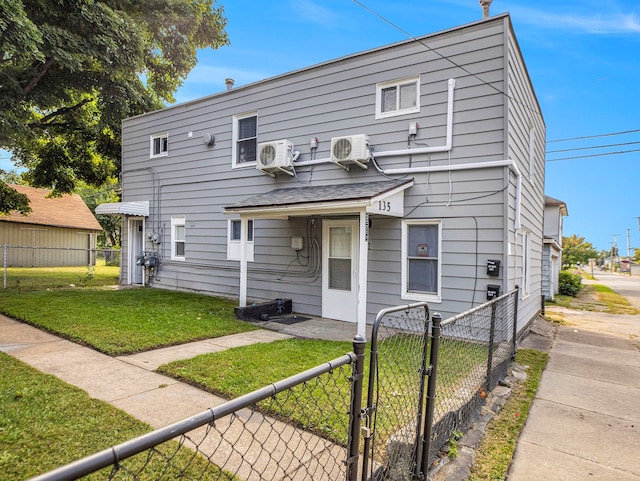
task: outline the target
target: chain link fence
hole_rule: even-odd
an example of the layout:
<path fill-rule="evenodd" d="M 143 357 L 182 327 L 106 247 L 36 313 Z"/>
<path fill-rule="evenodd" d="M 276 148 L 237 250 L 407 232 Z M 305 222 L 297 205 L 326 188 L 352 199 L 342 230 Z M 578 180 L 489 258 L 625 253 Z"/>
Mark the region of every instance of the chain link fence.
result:
<path fill-rule="evenodd" d="M 371 480 L 404 479 L 408 473 L 413 473 L 417 465 L 419 438 L 422 429 L 427 358 L 429 311 L 425 302 L 412 305 L 387 309 L 378 314 L 372 330 L 372 336 L 367 405 L 363 413 L 364 453 L 363 470 Z"/>
<path fill-rule="evenodd" d="M 363 364 L 365 344 L 364 340 L 353 345 L 359 354 L 350 353 L 292 377 L 205 411 L 190 418 L 121 444 L 32 479 L 39 481 L 75 479 L 91 474 L 91 479 L 116 480 L 178 479 L 185 480 L 326 480 L 346 479 L 349 469 L 354 473 L 358 466 L 348 460 L 358 458 L 349 454 L 357 451 L 357 437 L 348 428 L 354 425 L 350 412 L 359 412 L 359 405 L 352 405 L 354 398 L 350 393 L 359 391 L 352 386 L 357 382 L 361 385 Z"/>
<path fill-rule="evenodd" d="M 505 376 L 515 353 L 518 289 L 445 321 L 437 314 L 430 315 L 426 302 L 380 310 L 373 327 L 369 351 L 369 373 L 365 375 L 365 339 L 355 337 L 352 352 L 334 360 L 226 403 L 174 424 L 36 477 L 31 481 L 48 481 L 79 478 L 91 474 L 91 479 L 118 480 L 177 479 L 190 480 L 307 480 L 390 481 L 427 478 L 428 469 L 445 443 L 472 424 L 498 381 Z"/>
<path fill-rule="evenodd" d="M 119 284 L 120 251 L 113 249 L 93 249 L 17 246 L 1 245 L 2 263 L 2 282 L 1 286 L 3 290 L 27 290 L 50 289 L 68 287 L 94 286 Z"/>
<path fill-rule="evenodd" d="M 437 357 L 434 363 L 437 369 L 436 393 L 437 397 L 434 403 L 433 423 L 431 427 L 431 439 L 429 457 L 429 462 L 433 461 L 444 444 L 461 432 L 467 429 L 479 415 L 487 397 L 500 380 L 506 376 L 509 365 L 515 356 L 518 296 L 518 288 L 498 298 L 442 322 Z"/>

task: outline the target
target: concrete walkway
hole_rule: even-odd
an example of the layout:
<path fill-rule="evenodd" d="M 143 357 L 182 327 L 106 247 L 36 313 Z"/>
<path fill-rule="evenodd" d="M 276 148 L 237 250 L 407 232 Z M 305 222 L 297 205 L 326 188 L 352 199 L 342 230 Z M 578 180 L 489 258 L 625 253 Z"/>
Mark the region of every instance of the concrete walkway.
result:
<path fill-rule="evenodd" d="M 640 481 L 640 315 L 610 315 L 596 312 L 574 311 L 550 307 L 548 311 L 562 314 L 570 325 L 557 327 L 557 334 L 551 340 L 550 359 L 516 450 L 513 462 L 508 475 L 508 481 L 575 480 Z M 601 276 L 597 282 L 606 285 L 609 280 L 613 289 L 638 296 L 638 279 L 628 279 L 627 283 L 620 277 Z M 539 337 L 534 334 L 524 341 L 525 345 Z"/>
<path fill-rule="evenodd" d="M 227 401 L 189 385 L 150 371 L 167 362 L 238 346 L 289 338 L 292 336 L 272 331 L 260 330 L 177 346 L 134 355 L 115 358 L 71 342 L 28 325 L 0 315 L 0 350 L 45 373 L 51 374 L 70 384 L 85 390 L 91 397 L 108 402 L 157 429 Z"/>
<path fill-rule="evenodd" d="M 45 373 L 53 375 L 68 383 L 85 390 L 91 397 L 105 401 L 156 428 L 164 427 L 225 403 L 227 400 L 152 371 L 161 365 L 171 361 L 239 346 L 290 338 L 295 334 L 305 332 L 302 322 L 282 325 L 282 332 L 263 329 L 126 356 L 112 357 L 45 332 L 31 326 L 0 315 L 0 350 Z M 229 422 L 223 434 L 202 428 L 192 432 L 190 437 L 200 438 L 198 449 L 216 464 L 246 480 L 261 479 L 308 479 L 308 472 L 318 472 L 318 479 L 337 479 L 343 470 L 344 449 L 311 433 L 306 432 L 264 415 L 243 410 L 238 417 L 244 420 L 236 423 Z M 315 322 L 315 334 L 322 338 L 349 340 L 355 335 L 356 325 L 337 321 L 309 319 L 303 322 Z M 260 449 L 255 448 L 258 439 Z"/>

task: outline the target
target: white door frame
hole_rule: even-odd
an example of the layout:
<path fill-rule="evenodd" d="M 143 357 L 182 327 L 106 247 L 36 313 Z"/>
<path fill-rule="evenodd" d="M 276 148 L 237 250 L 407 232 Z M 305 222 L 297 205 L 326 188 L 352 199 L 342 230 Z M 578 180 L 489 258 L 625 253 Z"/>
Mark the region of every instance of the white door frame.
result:
<path fill-rule="evenodd" d="M 144 274 L 142 266 L 136 265 L 136 257 L 139 253 L 139 252 L 144 250 L 145 243 L 144 239 L 145 225 L 145 217 L 129 217 L 128 220 L 127 230 L 128 234 L 128 259 L 127 280 L 128 284 L 144 284 Z M 136 227 L 140 221 L 143 229 L 139 232 Z M 136 282 L 136 271 L 139 271 L 140 282 Z"/>
<path fill-rule="evenodd" d="M 358 322 L 359 250 L 359 224 L 357 219 L 323 219 L 322 280 L 322 317 L 336 319 L 351 322 Z M 350 283 L 350 289 L 334 289 L 329 286 L 329 271 L 330 237 L 331 229 L 337 227 L 351 228 L 350 236 L 349 257 L 351 262 Z"/>

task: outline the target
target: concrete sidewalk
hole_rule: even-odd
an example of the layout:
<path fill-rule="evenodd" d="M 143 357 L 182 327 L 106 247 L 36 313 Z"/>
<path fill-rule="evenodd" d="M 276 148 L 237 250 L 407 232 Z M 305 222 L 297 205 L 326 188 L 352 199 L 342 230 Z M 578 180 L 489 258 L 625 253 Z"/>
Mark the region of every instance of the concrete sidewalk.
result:
<path fill-rule="evenodd" d="M 173 360 L 190 358 L 200 354 L 219 351 L 233 347 L 290 338 L 292 334 L 263 329 L 115 358 L 63 339 L 7 317 L 0 315 L 0 350 L 45 373 L 53 375 L 68 383 L 85 390 L 91 397 L 105 401 L 155 428 L 161 428 L 224 404 L 226 400 L 171 378 L 152 372 L 157 367 Z M 214 463 L 244 479 L 254 479 L 259 472 L 261 479 L 285 479 L 306 480 L 309 472 L 323 473 L 321 479 L 337 479 L 345 469 L 341 461 L 345 455 L 344 448 L 320 437 L 258 412 L 250 412 L 246 409 L 239 412 L 239 422 L 233 422 L 236 418 L 226 418 L 223 431 L 202 427 L 189 433 L 190 438 L 198 439 L 198 450 Z M 328 320 L 320 323 L 318 334 L 347 340 L 355 333 L 355 325 Z M 296 329 L 289 326 L 285 330 L 296 333 Z M 288 439 L 286 447 L 281 444 Z M 234 440 L 231 446 L 228 439 Z"/>
<path fill-rule="evenodd" d="M 171 378 L 150 371 L 167 362 L 238 346 L 289 338 L 291 335 L 265 330 L 260 330 L 177 346 L 134 355 L 115 358 L 71 342 L 28 325 L 0 315 L 0 350 L 45 373 L 51 374 L 86 391 L 90 396 L 107 402 L 156 428 L 162 427 L 214 406 L 222 404 L 225 400 Z"/>
<path fill-rule="evenodd" d="M 608 315 L 595 312 L 571 311 L 563 312 L 571 325 L 558 327 L 556 337 L 551 344 L 550 358 L 524 429 L 520 438 L 508 476 L 508 481 L 575 480 L 640 481 L 640 341 L 637 335 L 640 328 L 640 316 L 616 316 L 615 325 L 608 324 Z M 535 333 L 524 341 L 524 346 L 536 338 Z"/>

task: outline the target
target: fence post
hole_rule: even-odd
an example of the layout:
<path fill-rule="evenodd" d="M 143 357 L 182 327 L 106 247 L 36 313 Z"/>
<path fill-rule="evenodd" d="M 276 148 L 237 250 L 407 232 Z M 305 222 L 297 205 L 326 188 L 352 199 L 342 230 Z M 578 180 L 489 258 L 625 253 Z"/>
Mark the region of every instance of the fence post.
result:
<path fill-rule="evenodd" d="M 515 285 L 515 295 L 514 306 L 513 329 L 513 335 L 512 360 L 514 360 L 516 355 L 517 331 L 518 311 L 519 295 L 520 289 L 518 285 Z"/>
<path fill-rule="evenodd" d="M 350 414 L 349 439 L 347 465 L 347 481 L 357 481 L 360 437 L 362 401 L 364 378 L 364 364 L 366 340 L 363 336 L 357 335 L 353 341 L 353 347 L 356 358 L 355 364 L 353 369 L 351 393 Z"/>
<path fill-rule="evenodd" d="M 432 328 L 430 354 L 429 376 L 427 388 L 427 399 L 425 421 L 423 432 L 422 453 L 418 475 L 421 474 L 423 479 L 427 479 L 427 475 L 429 463 L 429 455 L 431 440 L 431 434 L 435 407 L 436 387 L 436 383 L 438 359 L 440 345 L 441 327 L 442 317 L 440 313 L 434 313 L 432 317 Z"/>
<path fill-rule="evenodd" d="M 414 457 L 416 465 L 411 469 L 418 470 L 418 462 L 421 458 L 421 450 L 422 446 L 420 441 L 423 424 L 423 406 L 425 390 L 425 379 L 429 374 L 429 370 L 427 365 L 427 361 L 429 340 L 429 307 L 425 305 L 424 331 L 420 372 L 420 376 L 417 417 L 416 424 L 416 433 L 414 451 Z"/>
<path fill-rule="evenodd" d="M 497 302 L 493 301 L 491 308 L 491 317 L 490 321 L 489 342 L 488 352 L 487 367 L 487 372 L 485 390 L 487 392 L 491 391 L 492 385 L 492 369 L 494 344 L 495 338 L 495 334 L 496 314 Z"/>

